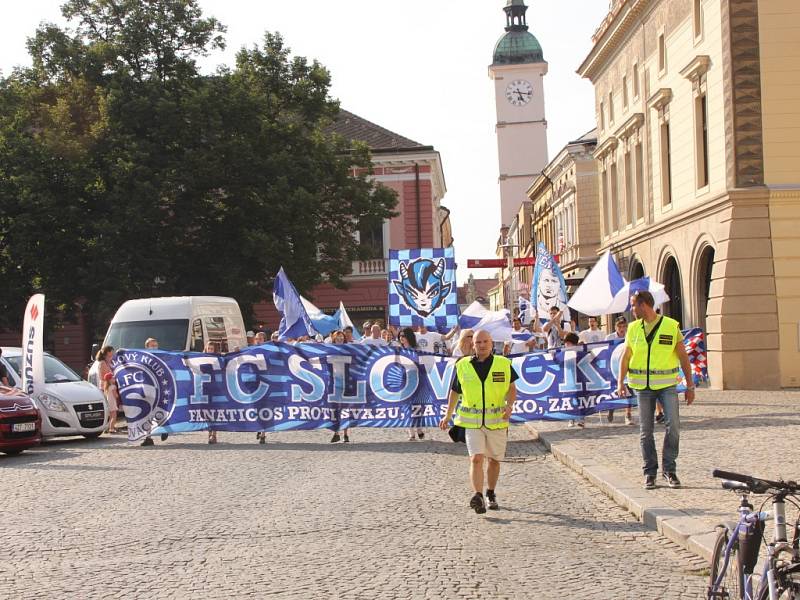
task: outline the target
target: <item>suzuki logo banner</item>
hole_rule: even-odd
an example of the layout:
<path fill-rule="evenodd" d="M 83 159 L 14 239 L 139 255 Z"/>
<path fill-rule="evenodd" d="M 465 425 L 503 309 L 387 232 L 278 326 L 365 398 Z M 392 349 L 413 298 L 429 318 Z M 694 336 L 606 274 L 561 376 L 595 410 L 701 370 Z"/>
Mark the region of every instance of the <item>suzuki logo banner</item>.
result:
<path fill-rule="evenodd" d="M 353 427 L 435 427 L 445 412 L 457 358 L 379 346 L 271 343 L 224 355 L 133 350 L 118 350 L 112 363 L 128 425 L 129 439 L 137 440 L 151 433 L 192 431 L 210 429 L 222 431 L 277 431 Z M 516 423 L 540 419 L 561 420 L 630 405 L 632 399 L 615 397 L 615 376 L 624 347 L 620 341 L 592 344 L 586 349 L 570 349 L 513 356 L 513 365 L 520 378 L 516 381 L 517 399 L 511 420 Z"/>

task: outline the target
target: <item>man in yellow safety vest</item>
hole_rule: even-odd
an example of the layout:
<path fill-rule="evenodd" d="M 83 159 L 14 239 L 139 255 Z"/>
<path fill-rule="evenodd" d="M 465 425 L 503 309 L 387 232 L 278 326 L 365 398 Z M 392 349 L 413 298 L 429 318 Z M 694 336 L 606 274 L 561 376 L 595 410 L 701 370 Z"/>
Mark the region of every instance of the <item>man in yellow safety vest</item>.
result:
<path fill-rule="evenodd" d="M 453 423 L 464 428 L 468 452 L 470 457 L 470 477 L 474 492 L 469 505 L 478 514 L 485 513 L 488 500 L 488 508 L 494 510 L 499 508 L 495 492 L 500 470 L 500 461 L 505 454 L 509 421 L 516 398 L 516 387 L 512 384 L 518 377 L 509 359 L 492 353 L 493 342 L 490 334 L 484 330 L 477 330 L 473 337 L 474 355 L 461 358 L 456 364 L 456 375 L 453 382 L 446 414 L 439 425 L 442 430 L 448 430 L 450 420 L 460 395 L 461 400 Z M 488 458 L 486 501 L 483 495 L 484 457 Z"/>
<path fill-rule="evenodd" d="M 654 308 L 654 298 L 649 291 L 639 291 L 631 297 L 632 310 L 637 320 L 629 325 L 625 337 L 625 352 L 620 363 L 617 392 L 621 398 L 628 395 L 625 389 L 625 377 L 637 396 L 640 416 L 640 447 L 644 463 L 645 489 L 654 489 L 658 467 L 658 458 L 653 433 L 656 402 L 661 400 L 664 410 L 666 428 L 662 453 L 662 474 L 670 488 L 679 488 L 681 484 L 676 473 L 680 431 L 677 385 L 680 381 L 679 365 L 687 381 L 686 404 L 691 405 L 694 400 L 695 388 L 689 359 L 684 346 L 679 324 L 676 320 L 659 315 Z"/>

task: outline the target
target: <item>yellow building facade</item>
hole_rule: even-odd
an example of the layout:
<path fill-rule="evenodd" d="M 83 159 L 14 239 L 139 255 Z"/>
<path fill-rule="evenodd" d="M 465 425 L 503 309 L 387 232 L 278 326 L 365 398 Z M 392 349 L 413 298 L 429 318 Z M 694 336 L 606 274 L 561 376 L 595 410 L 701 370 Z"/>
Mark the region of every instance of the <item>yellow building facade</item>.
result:
<path fill-rule="evenodd" d="M 662 310 L 685 326 L 705 327 L 712 386 L 733 389 L 770 389 L 800 386 L 800 143 L 800 13 L 800 4 L 794 0 L 616 0 L 593 38 L 593 47 L 577 72 L 594 83 L 598 131 L 595 155 L 599 173 L 600 251 L 611 250 L 625 276 L 631 279 L 646 275 L 665 284 L 671 300 Z"/>

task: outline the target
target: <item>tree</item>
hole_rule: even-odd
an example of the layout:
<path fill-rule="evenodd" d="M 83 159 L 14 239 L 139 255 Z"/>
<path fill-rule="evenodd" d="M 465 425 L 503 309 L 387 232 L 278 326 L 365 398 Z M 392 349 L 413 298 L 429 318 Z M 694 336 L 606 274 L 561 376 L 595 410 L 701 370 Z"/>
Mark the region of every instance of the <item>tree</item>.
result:
<path fill-rule="evenodd" d="M 44 24 L 28 42 L 34 65 L 0 81 L 0 277 L 15 285 L 0 287 L 2 302 L 15 308 L 0 315 L 0 326 L 17 326 L 27 294 L 40 289 L 66 317 L 81 307 L 96 316 L 99 329 L 126 298 L 170 294 L 219 294 L 235 296 L 245 310 L 271 293 L 272 278 L 282 265 L 302 292 L 324 279 L 340 285 L 360 251 L 352 232 L 362 225 L 390 217 L 396 202 L 394 193 L 360 173 L 371 165 L 368 149 L 327 133 L 339 106 L 329 95 L 330 73 L 318 62 L 292 56 L 279 34 L 266 33 L 261 45 L 239 51 L 235 66 L 204 77 L 197 72 L 195 58 L 222 44 L 224 28 L 214 19 L 204 19 L 195 0 L 69 0 L 61 10 L 76 26 L 74 31 Z"/>

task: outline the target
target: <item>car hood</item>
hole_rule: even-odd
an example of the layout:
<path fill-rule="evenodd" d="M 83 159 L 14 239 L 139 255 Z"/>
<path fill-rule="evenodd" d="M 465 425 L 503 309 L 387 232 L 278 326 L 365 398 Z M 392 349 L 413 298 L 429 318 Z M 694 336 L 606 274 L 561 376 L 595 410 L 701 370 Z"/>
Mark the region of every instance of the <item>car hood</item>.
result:
<path fill-rule="evenodd" d="M 7 388 L 0 385 L 0 416 L 7 415 L 13 413 L 36 410 L 36 407 L 29 397 L 23 391 L 13 388 Z"/>
<path fill-rule="evenodd" d="M 41 391 L 54 396 L 69 404 L 78 404 L 98 402 L 102 402 L 104 398 L 103 393 L 96 387 L 90 383 L 84 380 L 73 382 L 50 383 L 43 386 Z"/>

